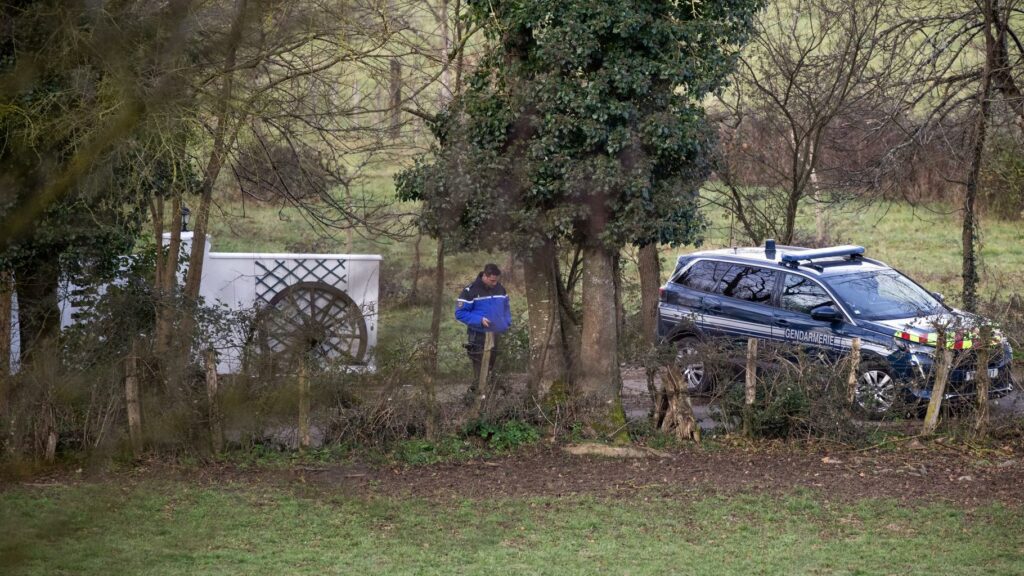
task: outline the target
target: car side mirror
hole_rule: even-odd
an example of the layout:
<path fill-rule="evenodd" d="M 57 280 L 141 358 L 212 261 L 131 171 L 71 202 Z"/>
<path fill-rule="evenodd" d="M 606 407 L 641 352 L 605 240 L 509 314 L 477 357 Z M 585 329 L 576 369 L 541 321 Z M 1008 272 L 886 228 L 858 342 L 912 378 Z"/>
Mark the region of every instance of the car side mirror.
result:
<path fill-rule="evenodd" d="M 931 294 L 934 298 L 940 302 L 944 302 L 944 296 L 942 293 L 938 292 L 931 292 Z"/>
<path fill-rule="evenodd" d="M 828 305 L 815 308 L 811 311 L 811 318 L 819 321 L 836 322 L 842 320 L 842 314 L 833 306 Z"/>

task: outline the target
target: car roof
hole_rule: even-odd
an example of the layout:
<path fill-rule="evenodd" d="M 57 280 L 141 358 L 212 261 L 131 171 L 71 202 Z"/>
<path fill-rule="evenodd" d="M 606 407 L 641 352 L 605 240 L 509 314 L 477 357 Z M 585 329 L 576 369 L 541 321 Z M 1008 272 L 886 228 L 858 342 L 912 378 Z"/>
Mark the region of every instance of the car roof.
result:
<path fill-rule="evenodd" d="M 837 276 L 846 274 L 871 272 L 891 269 L 891 267 L 879 261 L 861 256 L 851 257 L 847 255 L 815 258 L 809 261 L 783 262 L 783 257 L 789 254 L 799 257 L 802 252 L 812 254 L 814 249 L 804 247 L 777 245 L 772 251 L 763 247 L 736 247 L 694 252 L 679 256 L 679 262 L 702 258 L 710 258 L 715 260 L 741 264 L 752 264 L 785 271 L 796 270 L 815 276 Z M 859 248 L 857 247 L 837 247 L 841 252 L 843 248 Z M 826 253 L 828 249 L 823 249 L 819 252 Z"/>

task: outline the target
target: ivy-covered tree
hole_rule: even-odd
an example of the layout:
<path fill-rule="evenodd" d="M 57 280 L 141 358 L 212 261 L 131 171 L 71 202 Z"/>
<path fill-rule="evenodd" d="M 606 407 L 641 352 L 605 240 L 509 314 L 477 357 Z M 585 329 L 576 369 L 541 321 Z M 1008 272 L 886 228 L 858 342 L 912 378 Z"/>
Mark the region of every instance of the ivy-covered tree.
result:
<path fill-rule="evenodd" d="M 432 160 L 421 163 L 399 178 L 399 190 L 425 201 L 428 227 L 438 235 L 510 245 L 546 261 L 551 242 L 568 240 L 581 248 L 583 257 L 581 337 L 575 381 L 581 398 L 598 409 L 592 420 L 597 431 L 622 433 L 623 416 L 619 399 L 618 330 L 616 319 L 618 254 L 623 245 L 659 242 L 679 244 L 697 241 L 703 226 L 692 193 L 708 174 L 713 135 L 704 117 L 701 100 L 723 85 L 737 51 L 747 37 L 761 0 L 724 0 L 713 2 L 659 2 L 632 0 L 493 0 L 470 2 L 470 17 L 484 24 L 490 46 L 467 91 L 436 127 L 441 143 Z M 537 261 L 534 271 L 551 267 Z"/>

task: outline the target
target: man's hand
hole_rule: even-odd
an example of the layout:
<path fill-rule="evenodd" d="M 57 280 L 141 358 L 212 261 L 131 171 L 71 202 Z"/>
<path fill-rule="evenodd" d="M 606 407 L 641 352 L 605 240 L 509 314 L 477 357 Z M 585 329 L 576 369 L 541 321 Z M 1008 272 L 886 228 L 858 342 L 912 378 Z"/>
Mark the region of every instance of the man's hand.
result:
<path fill-rule="evenodd" d="M 486 317 L 484 318 L 483 318 L 481 322 L 482 326 L 486 328 L 490 327 L 490 321 Z"/>

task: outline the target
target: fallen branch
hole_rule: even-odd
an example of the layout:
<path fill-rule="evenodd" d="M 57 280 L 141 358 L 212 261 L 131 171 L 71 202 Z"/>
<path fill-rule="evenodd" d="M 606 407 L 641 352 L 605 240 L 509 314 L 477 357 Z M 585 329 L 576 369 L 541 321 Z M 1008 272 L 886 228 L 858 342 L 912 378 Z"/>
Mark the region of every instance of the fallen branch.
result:
<path fill-rule="evenodd" d="M 581 456 L 599 456 L 621 458 L 645 458 L 650 457 L 667 458 L 668 454 L 651 448 L 632 446 L 614 446 L 602 444 L 590 443 L 580 444 L 567 446 L 562 449 L 569 454 Z"/>

